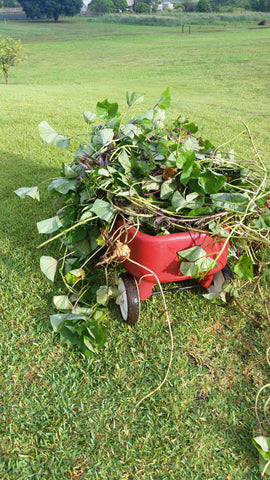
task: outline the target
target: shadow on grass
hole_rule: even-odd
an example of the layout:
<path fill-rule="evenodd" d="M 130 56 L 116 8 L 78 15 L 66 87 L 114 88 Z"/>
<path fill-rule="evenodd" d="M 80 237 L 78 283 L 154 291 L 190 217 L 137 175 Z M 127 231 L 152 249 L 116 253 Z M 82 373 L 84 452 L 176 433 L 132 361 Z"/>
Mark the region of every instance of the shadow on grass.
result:
<path fill-rule="evenodd" d="M 37 202 L 29 197 L 24 199 L 19 198 L 13 191 L 23 186 L 34 186 L 50 176 L 55 176 L 59 174 L 59 169 L 38 165 L 30 159 L 26 160 L 20 156 L 6 152 L 0 152 L 0 176 L 1 180 L 0 191 L 1 206 L 0 213 L 0 229 L 1 243 L 0 247 L 1 293 L 2 314 L 15 319 L 17 315 L 35 319 L 33 326 L 39 318 L 43 321 L 52 305 L 52 293 L 55 287 L 50 286 L 47 280 L 42 274 L 39 267 L 39 259 L 44 252 L 37 250 L 37 246 L 44 238 L 39 234 L 36 226 L 37 222 L 52 215 L 52 200 L 48 198 L 45 185 L 43 189 L 41 202 Z M 52 256 L 56 251 L 56 246 L 52 245 L 50 249 Z"/>

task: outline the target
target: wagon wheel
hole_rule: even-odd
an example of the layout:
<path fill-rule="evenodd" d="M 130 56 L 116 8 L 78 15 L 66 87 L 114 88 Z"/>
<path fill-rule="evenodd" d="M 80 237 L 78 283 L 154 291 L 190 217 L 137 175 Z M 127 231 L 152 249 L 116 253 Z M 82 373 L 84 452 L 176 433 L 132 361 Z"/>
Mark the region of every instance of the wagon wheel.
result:
<path fill-rule="evenodd" d="M 220 293 L 222 290 L 223 285 L 225 281 L 230 281 L 234 278 L 233 273 L 231 269 L 227 263 L 226 266 L 221 270 L 215 273 L 211 284 L 209 288 L 207 289 L 209 293 Z"/>
<path fill-rule="evenodd" d="M 121 314 L 123 320 L 130 325 L 134 325 L 138 321 L 140 314 L 140 298 L 139 294 L 138 285 L 136 279 L 128 273 L 123 273 L 120 277 L 118 285 L 118 289 L 120 293 L 119 297 L 117 299 L 116 303 L 119 305 Z"/>

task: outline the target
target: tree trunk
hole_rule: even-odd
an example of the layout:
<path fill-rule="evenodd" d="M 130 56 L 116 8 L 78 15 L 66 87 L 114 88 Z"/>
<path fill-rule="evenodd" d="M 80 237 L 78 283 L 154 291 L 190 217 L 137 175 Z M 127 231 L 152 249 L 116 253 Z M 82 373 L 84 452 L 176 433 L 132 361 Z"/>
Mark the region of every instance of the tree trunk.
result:
<path fill-rule="evenodd" d="M 5 81 L 7 85 L 8 83 L 8 74 L 5 75 Z"/>

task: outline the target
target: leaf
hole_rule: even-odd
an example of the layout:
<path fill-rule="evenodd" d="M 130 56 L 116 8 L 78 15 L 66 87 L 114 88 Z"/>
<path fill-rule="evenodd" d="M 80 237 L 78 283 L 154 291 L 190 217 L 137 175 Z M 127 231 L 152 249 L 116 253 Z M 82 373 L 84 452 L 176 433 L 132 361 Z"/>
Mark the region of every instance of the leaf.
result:
<path fill-rule="evenodd" d="M 99 218 L 107 222 L 111 222 L 113 219 L 117 211 L 113 208 L 111 204 L 105 201 L 100 199 L 96 199 L 92 207 L 91 206 L 91 211 L 95 213 Z"/>
<path fill-rule="evenodd" d="M 169 108 L 171 101 L 171 99 L 169 91 L 169 87 L 167 87 L 167 88 L 162 94 L 158 102 L 158 104 L 159 108 L 164 109 L 165 109 Z"/>
<path fill-rule="evenodd" d="M 209 169 L 206 170 L 206 171 L 202 173 L 198 179 L 199 184 L 203 189 L 205 193 L 210 194 L 214 194 L 219 192 L 219 191 L 223 186 L 227 178 L 223 175 L 215 172 Z"/>
<path fill-rule="evenodd" d="M 123 135 L 132 139 L 135 137 L 133 136 L 138 136 L 142 133 L 141 128 L 137 125 L 131 124 L 133 123 L 129 123 L 125 125 L 122 125 L 120 130 Z"/>
<path fill-rule="evenodd" d="M 66 345 L 73 346 L 78 345 L 81 350 L 83 351 L 82 344 L 83 342 L 81 341 L 82 339 L 81 333 L 79 333 L 73 328 L 67 325 L 62 325 L 59 330 L 62 342 L 68 344 Z"/>
<path fill-rule="evenodd" d="M 54 304 L 57 309 L 63 311 L 72 310 L 73 306 L 69 299 L 67 295 L 61 295 L 57 296 L 54 296 L 53 299 Z"/>
<path fill-rule="evenodd" d="M 213 221 L 208 224 L 208 229 L 217 236 L 222 237 L 227 237 L 229 236 L 229 232 L 222 227 L 221 225 L 214 221 Z M 214 212 L 210 210 L 212 209 L 206 209 L 209 210 L 209 214 L 213 213 Z M 207 213 L 208 215 L 208 212 Z"/>
<path fill-rule="evenodd" d="M 256 220 L 255 224 L 256 228 L 261 229 L 268 229 L 270 226 L 270 211 L 266 212 L 259 216 L 260 217 Z"/>
<path fill-rule="evenodd" d="M 181 260 L 187 260 L 191 262 L 194 262 L 206 256 L 207 255 L 205 250 L 200 246 L 195 246 L 178 252 L 178 255 Z"/>
<path fill-rule="evenodd" d="M 39 193 L 38 186 L 33 186 L 35 187 L 22 187 L 18 189 L 14 192 L 15 194 L 22 198 L 25 198 L 25 196 L 28 196 L 34 199 L 39 201 L 40 199 Z"/>
<path fill-rule="evenodd" d="M 180 260 L 181 260 L 180 269 L 183 274 L 191 276 L 195 278 L 198 278 L 200 272 L 206 272 L 213 268 L 215 268 L 218 266 L 217 262 L 207 255 L 207 252 L 200 246 L 196 246 L 185 250 L 177 252 Z M 188 262 L 185 261 L 188 260 Z"/>
<path fill-rule="evenodd" d="M 129 173 L 131 170 L 131 163 L 128 155 L 126 151 L 124 150 L 123 149 L 118 158 L 119 163 L 121 164 L 124 169 L 125 173 Z"/>
<path fill-rule="evenodd" d="M 156 108 L 154 112 L 154 117 L 153 128 L 155 128 L 162 129 L 164 125 L 165 116 L 165 112 L 161 109 L 160 108 Z"/>
<path fill-rule="evenodd" d="M 83 113 L 84 121 L 85 119 L 86 123 L 91 124 L 89 123 L 94 123 L 96 118 L 96 114 L 89 111 L 87 111 Z"/>
<path fill-rule="evenodd" d="M 98 239 L 100 236 L 100 231 L 97 225 L 91 225 L 88 233 L 89 243 L 92 251 L 99 245 L 98 240 Z"/>
<path fill-rule="evenodd" d="M 215 213 L 215 209 L 212 205 L 212 207 L 200 206 L 202 207 L 192 209 L 188 214 L 189 217 L 197 217 L 202 216 L 211 215 Z M 228 236 L 228 234 L 223 228 L 224 235 L 221 236 Z M 202 199 L 201 199 L 202 201 L 204 200 Z"/>
<path fill-rule="evenodd" d="M 50 321 L 54 331 L 56 332 L 62 324 L 63 324 L 67 317 L 67 314 L 63 313 L 59 314 L 55 314 L 50 316 Z"/>
<path fill-rule="evenodd" d="M 263 208 L 265 205 L 267 201 L 268 195 L 269 194 L 263 194 L 258 198 L 257 198 L 255 203 L 260 207 L 258 208 Z"/>
<path fill-rule="evenodd" d="M 263 436 L 260 436 L 253 438 L 252 441 L 255 446 L 265 461 L 266 461 L 270 460 L 270 450 L 269 452 L 270 438 L 268 437 Z"/>
<path fill-rule="evenodd" d="M 141 183 L 141 187 L 143 191 L 143 192 L 147 192 L 156 191 L 160 188 L 160 183 L 149 178 L 150 179 L 143 180 Z"/>
<path fill-rule="evenodd" d="M 113 117 L 109 117 L 106 123 L 107 126 L 113 129 L 113 130 L 118 132 L 121 122 L 122 118 L 120 114 L 117 114 L 117 115 Z"/>
<path fill-rule="evenodd" d="M 269 449 L 268 440 L 270 440 L 270 438 L 268 438 L 264 436 L 258 436 L 253 439 L 253 442 L 257 449 L 259 446 L 260 450 L 261 450 L 266 453 L 269 452 L 269 456 L 270 454 Z"/>
<path fill-rule="evenodd" d="M 264 475 L 270 475 L 270 465 L 269 463 L 267 467 L 266 466 L 270 459 L 266 461 L 261 454 L 260 456 L 259 454 L 259 469 L 260 473 L 264 472 Z M 263 478 L 265 477 L 260 477 Z"/>
<path fill-rule="evenodd" d="M 46 121 L 42 121 L 39 125 L 39 132 L 42 139 L 46 142 L 50 144 L 53 144 L 58 135 L 58 134 Z"/>
<path fill-rule="evenodd" d="M 65 276 L 66 280 L 69 285 L 73 285 L 77 282 L 81 280 L 84 280 L 85 276 L 85 272 L 82 268 L 78 268 L 78 269 L 69 270 Z"/>
<path fill-rule="evenodd" d="M 97 103 L 96 108 L 97 115 L 101 118 L 104 119 L 108 117 L 111 118 L 116 116 L 118 111 L 118 104 L 116 103 L 109 103 L 107 99 L 105 100 Z"/>
<path fill-rule="evenodd" d="M 186 196 L 186 208 L 193 209 L 202 207 L 204 200 L 202 196 L 199 193 L 193 192 Z"/>
<path fill-rule="evenodd" d="M 180 192 L 176 192 L 177 184 L 176 180 L 174 178 L 170 178 L 170 179 L 163 182 L 161 186 L 160 197 L 163 200 L 167 199 L 173 196 L 174 192 L 177 193 L 179 193 Z"/>
<path fill-rule="evenodd" d="M 193 134 L 197 133 L 197 132 L 199 129 L 197 125 L 193 122 L 184 122 L 183 127 L 186 131 L 191 133 Z"/>
<path fill-rule="evenodd" d="M 126 98 L 127 104 L 129 107 L 137 105 L 143 102 L 144 98 L 144 96 L 138 93 L 134 92 L 126 92 Z"/>
<path fill-rule="evenodd" d="M 186 185 L 191 178 L 197 178 L 200 174 L 200 168 L 196 161 L 196 157 L 194 151 L 193 151 L 182 152 L 181 156 L 184 161 L 183 167 L 182 168 L 183 170 L 180 178 L 182 185 Z M 176 164 L 178 167 L 178 158 Z"/>
<path fill-rule="evenodd" d="M 84 238 L 84 239 L 74 244 L 74 247 L 78 253 L 84 257 L 86 257 L 91 253 L 93 249 L 92 250 L 90 239 L 86 238 Z"/>
<path fill-rule="evenodd" d="M 77 225 L 75 229 L 72 232 L 72 243 L 80 242 L 81 241 L 86 238 L 88 232 L 87 229 L 85 225 Z"/>
<path fill-rule="evenodd" d="M 152 121 L 154 117 L 154 110 L 152 109 L 150 109 L 141 116 L 138 118 L 137 122 L 140 123 L 144 123 L 144 120 L 148 120 L 149 121 L 149 125 L 152 125 Z"/>
<path fill-rule="evenodd" d="M 53 144 L 59 148 L 64 149 L 68 149 L 70 144 L 70 139 L 67 138 L 61 135 L 58 135 L 55 139 L 53 143 Z"/>
<path fill-rule="evenodd" d="M 117 298 L 119 296 L 119 292 L 118 288 L 114 287 L 100 286 L 96 293 L 97 302 L 105 306 L 108 304 L 109 300 L 113 298 Z"/>
<path fill-rule="evenodd" d="M 52 283 L 54 280 L 57 268 L 57 264 L 58 264 L 57 260 L 50 256 L 42 256 L 40 259 L 40 266 L 41 270 Z"/>
<path fill-rule="evenodd" d="M 99 138 L 100 136 L 101 143 L 103 146 L 109 143 L 113 140 L 114 136 L 114 130 L 111 128 L 107 128 L 105 129 L 101 129 L 99 132 Z"/>
<path fill-rule="evenodd" d="M 226 296 L 225 292 L 221 291 L 223 292 L 215 293 L 211 293 L 203 294 L 202 296 L 208 300 L 213 303 L 220 303 L 221 300 L 224 303 L 226 303 Z"/>
<path fill-rule="evenodd" d="M 75 191 L 77 183 L 75 179 L 60 178 L 51 182 L 51 183 L 48 188 L 48 192 L 56 191 L 64 195 L 66 195 L 70 190 Z"/>
<path fill-rule="evenodd" d="M 84 343 L 87 349 L 91 352 L 96 353 L 96 349 L 93 344 L 92 344 L 90 339 L 91 337 L 89 339 L 89 336 L 84 335 L 83 338 Z"/>
<path fill-rule="evenodd" d="M 241 278 L 244 279 L 252 281 L 253 279 L 253 267 L 252 260 L 246 255 L 241 255 L 238 262 L 234 267 L 234 273 Z"/>
<path fill-rule="evenodd" d="M 186 207 L 187 203 L 186 199 L 181 195 L 179 191 L 176 191 L 173 195 L 171 202 L 172 206 L 176 212 Z"/>
<path fill-rule="evenodd" d="M 107 332 L 105 327 L 94 320 L 87 327 L 87 331 L 88 331 L 90 335 L 94 337 L 94 342 L 93 342 L 98 348 L 103 347 L 107 339 Z M 106 311 L 100 311 L 101 315 L 99 315 L 99 320 L 100 320 L 106 316 Z M 119 290 L 118 293 L 119 295 Z"/>
<path fill-rule="evenodd" d="M 78 176 L 78 172 L 72 167 L 70 165 L 64 164 L 63 163 L 62 170 L 63 176 L 67 179 L 76 178 Z"/>
<path fill-rule="evenodd" d="M 197 265 L 195 264 L 197 263 L 189 262 L 181 262 L 180 266 L 180 270 L 183 275 L 188 276 L 194 278 L 198 278 L 199 276 L 199 270 Z"/>
<path fill-rule="evenodd" d="M 58 216 L 55 216 L 42 221 L 38 222 L 37 223 L 38 232 L 42 234 L 50 234 L 56 231 L 63 226 Z"/>
<path fill-rule="evenodd" d="M 228 210 L 230 211 L 244 213 L 246 210 L 247 206 L 249 202 L 249 198 L 247 194 L 235 193 L 218 193 L 210 195 L 213 205 L 225 211 Z"/>

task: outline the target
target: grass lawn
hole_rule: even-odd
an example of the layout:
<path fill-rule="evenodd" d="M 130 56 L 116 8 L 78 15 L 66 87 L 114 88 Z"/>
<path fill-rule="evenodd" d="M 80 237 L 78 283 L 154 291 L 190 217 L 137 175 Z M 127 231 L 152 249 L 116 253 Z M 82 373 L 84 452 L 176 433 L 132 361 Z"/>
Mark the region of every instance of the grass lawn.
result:
<path fill-rule="evenodd" d="M 61 345 L 57 337 L 52 337 L 48 316 L 53 312 L 52 295 L 61 293 L 60 285 L 50 286 L 39 270 L 40 254 L 53 254 L 55 246 L 37 252 L 36 247 L 41 241 L 34 223 L 50 216 L 54 210 L 45 188 L 41 204 L 17 198 L 13 191 L 21 186 L 32 186 L 49 177 L 58 176 L 62 162 L 72 161 L 72 154 L 47 145 L 39 138 L 37 126 L 44 119 L 61 133 L 75 133 L 86 130 L 82 112 L 94 109 L 97 101 L 107 98 L 124 106 L 126 90 L 145 93 L 145 102 L 151 107 L 166 87 L 170 86 L 172 106 L 167 115 L 170 119 L 181 113 L 196 122 L 205 121 L 205 134 L 217 145 L 231 139 L 243 130 L 243 119 L 249 126 L 259 151 L 269 168 L 270 135 L 269 130 L 269 63 L 270 29 L 249 30 L 241 25 L 233 30 L 200 32 L 184 36 L 175 28 L 91 23 L 84 19 L 55 23 L 1 22 L 1 34 L 23 39 L 29 61 L 10 70 L 10 84 L 5 86 L 3 76 L 0 86 L 0 179 L 0 232 L 0 315 L 1 319 L 0 406 L 1 415 L 0 474 L 2 480 L 128 479 L 159 480 L 255 480 L 260 478 L 257 453 L 250 440 L 259 432 L 254 413 L 254 404 L 257 390 L 267 382 L 268 366 L 265 357 L 269 341 L 269 327 L 255 283 L 243 285 L 239 301 L 249 316 L 232 303 L 224 307 L 210 304 L 197 292 L 167 294 L 175 344 L 174 358 L 168 381 L 156 395 L 147 400 L 132 414 L 135 403 L 163 380 L 170 353 L 170 338 L 164 319 L 161 299 L 156 296 L 143 302 L 140 322 L 133 329 L 122 325 L 117 307 L 111 304 L 111 313 L 106 322 L 108 333 L 108 344 L 95 360 L 87 360 L 76 351 Z M 236 139 L 233 146 L 245 158 L 255 159 L 246 134 Z M 265 277 L 262 288 L 268 289 Z"/>

